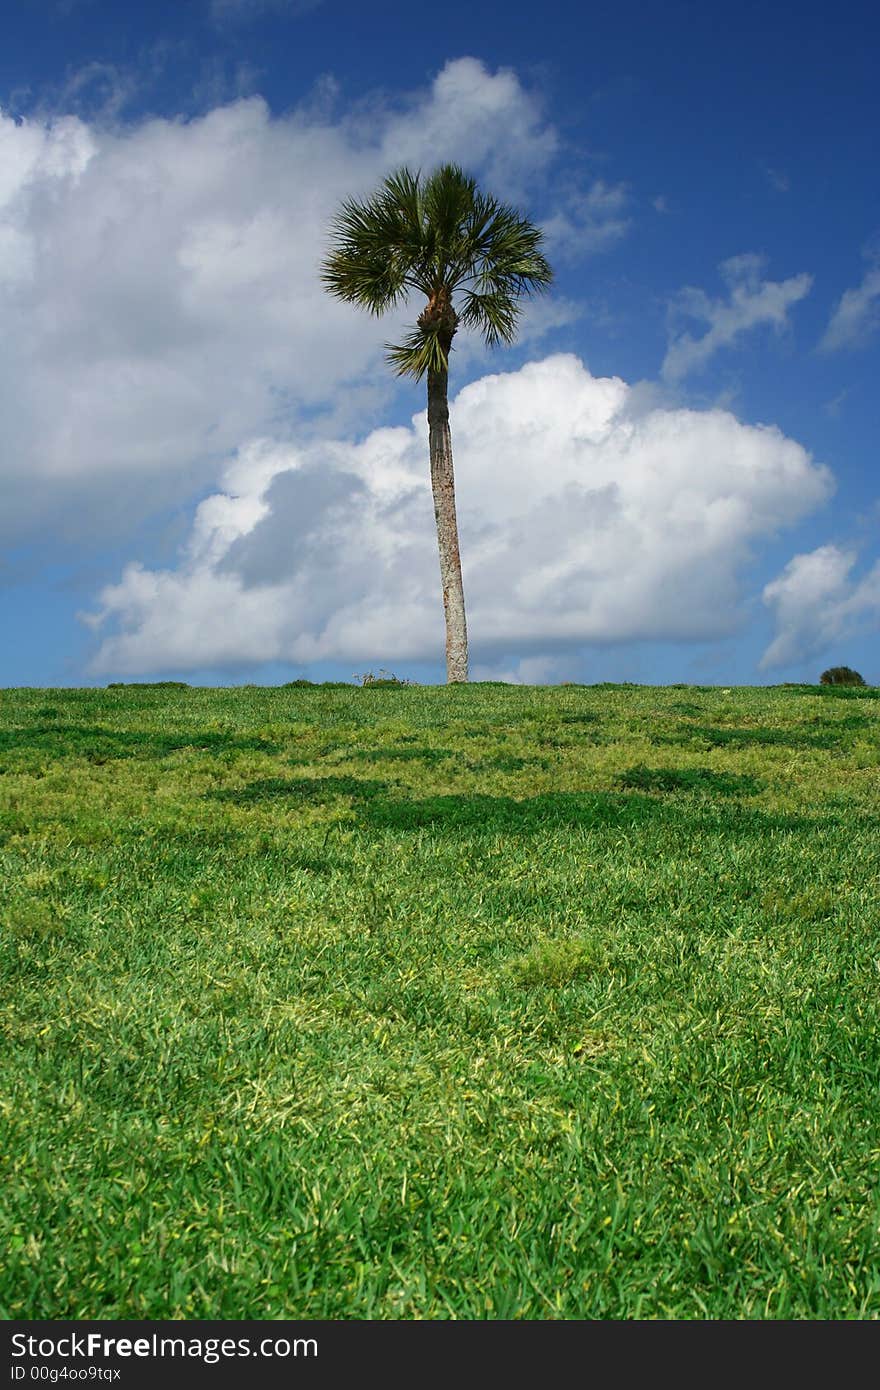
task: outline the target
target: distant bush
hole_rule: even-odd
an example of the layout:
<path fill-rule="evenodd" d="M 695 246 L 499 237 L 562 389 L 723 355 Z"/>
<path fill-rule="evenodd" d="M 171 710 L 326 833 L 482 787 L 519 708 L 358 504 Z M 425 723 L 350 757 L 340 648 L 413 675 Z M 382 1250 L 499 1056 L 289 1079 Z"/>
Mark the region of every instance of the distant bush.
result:
<path fill-rule="evenodd" d="M 370 671 L 359 675 L 355 674 L 353 679 L 360 681 L 362 687 L 372 686 L 387 687 L 393 686 L 397 687 L 417 685 L 417 682 L 407 679 L 400 678 L 392 673 L 380 668 L 377 675 Z"/>
<path fill-rule="evenodd" d="M 828 669 L 822 673 L 819 684 L 837 686 L 853 686 L 866 687 L 866 682 L 859 673 L 846 666 L 842 666 Z"/>
<path fill-rule="evenodd" d="M 337 681 L 332 681 L 314 682 L 305 678 L 299 678 L 285 683 L 279 688 L 286 689 L 352 689 L 351 682 Z"/>
<path fill-rule="evenodd" d="M 640 688 L 637 683 L 627 682 L 600 682 L 584 687 L 595 690 L 607 690 L 630 689 Z"/>
<path fill-rule="evenodd" d="M 129 683 L 121 682 L 109 683 L 106 689 L 166 690 L 189 689 L 188 683 L 177 681 L 163 681 L 159 682 L 133 682 Z"/>

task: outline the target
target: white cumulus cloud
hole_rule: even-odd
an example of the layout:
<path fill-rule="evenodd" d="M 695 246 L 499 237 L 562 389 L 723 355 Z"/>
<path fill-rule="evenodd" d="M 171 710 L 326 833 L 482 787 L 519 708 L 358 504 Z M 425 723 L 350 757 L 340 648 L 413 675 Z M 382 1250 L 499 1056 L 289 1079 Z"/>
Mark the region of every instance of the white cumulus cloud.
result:
<path fill-rule="evenodd" d="M 857 560 L 856 552 L 829 543 L 811 552 L 794 556 L 779 576 L 764 588 L 764 602 L 775 611 L 777 635 L 762 656 L 761 665 L 764 669 L 790 666 L 817 656 L 865 632 L 880 629 L 880 561 L 860 580 L 854 581 L 851 576 Z"/>
<path fill-rule="evenodd" d="M 693 372 L 701 370 L 720 349 L 732 346 L 745 334 L 762 325 L 769 325 L 778 333 L 787 327 L 789 308 L 808 294 L 814 280 L 806 272 L 778 282 L 763 279 L 764 258 L 750 253 L 732 257 L 720 264 L 719 270 L 729 290 L 727 299 L 712 299 L 701 289 L 689 287 L 679 293 L 670 307 L 673 320 L 692 319 L 707 324 L 706 333 L 696 338 L 686 331 L 673 336 L 662 366 L 662 377 L 671 382 L 676 382 Z"/>
<path fill-rule="evenodd" d="M 708 640 L 734 632 L 742 621 L 740 572 L 760 540 L 797 521 L 829 497 L 832 478 L 801 446 L 773 427 L 744 425 L 726 410 L 642 409 L 622 379 L 593 377 L 576 356 L 555 355 L 508 373 L 485 376 L 460 390 L 451 407 L 466 599 L 474 667 L 494 670 L 503 656 L 549 670 L 555 653 L 591 642 Z M 314 440 L 295 446 L 265 438 L 239 451 L 224 473 L 220 489 L 199 506 L 179 567 L 153 572 L 134 562 L 101 595 L 91 620 L 96 636 L 94 671 L 137 674 L 247 663 L 343 660 L 375 664 L 438 658 L 444 647 L 435 531 L 428 475 L 426 419 L 420 412 L 409 427 L 376 430 L 361 440 Z"/>

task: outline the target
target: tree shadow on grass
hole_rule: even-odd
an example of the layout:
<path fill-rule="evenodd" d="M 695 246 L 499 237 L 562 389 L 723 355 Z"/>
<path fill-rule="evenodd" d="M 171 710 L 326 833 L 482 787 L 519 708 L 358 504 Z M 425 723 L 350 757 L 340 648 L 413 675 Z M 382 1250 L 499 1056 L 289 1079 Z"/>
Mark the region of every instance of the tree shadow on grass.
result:
<path fill-rule="evenodd" d="M 83 758 L 98 762 L 128 758 L 157 758 L 186 749 L 198 751 L 260 751 L 270 753 L 279 751 L 278 746 L 256 736 L 243 736 L 230 732 L 196 729 L 172 733 L 108 729 L 104 727 L 54 723 L 0 730 L 0 753 L 27 751 L 43 753 L 54 759 Z"/>
<path fill-rule="evenodd" d="M 624 788 L 645 791 L 663 792 L 704 793 L 711 795 L 731 796 L 756 794 L 762 790 L 764 784 L 752 775 L 716 771 L 704 768 L 668 769 L 657 769 L 639 765 L 629 769 L 618 778 L 619 785 Z"/>
<path fill-rule="evenodd" d="M 681 746 L 695 741 L 706 743 L 711 747 L 743 748 L 756 746 L 763 747 L 775 746 L 799 749 L 833 749 L 841 745 L 841 732 L 873 722 L 867 716 L 857 716 L 838 721 L 822 721 L 823 729 L 727 728 L 696 725 L 685 725 L 667 734 L 656 732 L 649 737 L 652 744 Z"/>
<path fill-rule="evenodd" d="M 386 748 L 358 749 L 337 756 L 353 760 L 369 762 L 398 761 L 417 761 L 432 766 L 459 755 L 447 749 L 427 747 L 400 747 L 390 746 Z"/>
<path fill-rule="evenodd" d="M 765 835 L 772 831 L 791 832 L 836 823 L 833 818 L 778 814 L 703 798 L 671 798 L 640 793 L 573 792 L 543 794 L 522 799 L 484 795 L 440 795 L 422 799 L 376 795 L 356 808 L 357 822 L 368 829 L 411 833 L 425 828 L 440 834 L 467 832 L 470 836 L 506 834 L 527 835 L 558 827 L 626 829 L 663 822 L 690 834 L 696 829 L 746 835 Z"/>
<path fill-rule="evenodd" d="M 327 777 L 293 779 L 271 778 L 254 781 L 241 788 L 213 790 L 205 794 L 206 798 L 240 805 L 251 805 L 262 802 L 285 801 L 302 804 L 323 804 L 341 797 L 350 797 L 356 800 L 367 800 L 388 790 L 389 783 L 382 781 L 343 776 L 325 776 Z"/>

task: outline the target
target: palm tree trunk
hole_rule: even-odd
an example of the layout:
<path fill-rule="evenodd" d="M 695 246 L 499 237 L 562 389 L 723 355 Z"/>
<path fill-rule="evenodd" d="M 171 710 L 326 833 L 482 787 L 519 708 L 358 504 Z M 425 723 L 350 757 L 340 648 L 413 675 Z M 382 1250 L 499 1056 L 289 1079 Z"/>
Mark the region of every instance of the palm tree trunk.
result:
<path fill-rule="evenodd" d="M 448 375 L 446 371 L 428 370 L 428 414 L 431 479 L 438 543 L 446 633 L 447 683 L 466 682 L 468 678 L 467 632 L 455 502 L 453 465 L 448 405 Z"/>

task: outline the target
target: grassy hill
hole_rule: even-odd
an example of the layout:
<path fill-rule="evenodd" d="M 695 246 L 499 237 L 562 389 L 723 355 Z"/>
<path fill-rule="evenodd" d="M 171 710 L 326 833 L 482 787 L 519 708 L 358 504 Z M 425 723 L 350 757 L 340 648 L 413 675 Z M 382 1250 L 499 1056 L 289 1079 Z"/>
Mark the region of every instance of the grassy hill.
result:
<path fill-rule="evenodd" d="M 476 684 L 464 687 L 115 688 L 0 692 L 0 1017 L 4 1039 L 0 1072 L 0 1316 L 7 1318 L 859 1318 L 880 1316 L 880 1108 L 880 691 L 839 688 L 515 687 Z"/>

